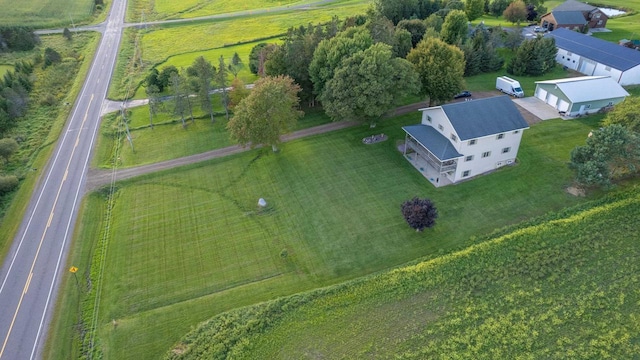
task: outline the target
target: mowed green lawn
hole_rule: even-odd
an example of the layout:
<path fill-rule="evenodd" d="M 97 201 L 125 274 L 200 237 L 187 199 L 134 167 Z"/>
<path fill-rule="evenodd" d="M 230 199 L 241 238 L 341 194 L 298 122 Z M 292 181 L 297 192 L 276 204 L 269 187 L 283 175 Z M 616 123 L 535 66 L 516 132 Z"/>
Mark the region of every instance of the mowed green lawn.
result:
<path fill-rule="evenodd" d="M 525 132 L 519 156 L 519 164 L 456 186 L 435 189 L 396 150 L 396 142 L 405 138 L 400 126 L 419 122 L 419 116 L 412 114 L 379 124 L 375 131 L 365 126 L 285 143 L 280 154 L 257 150 L 119 184 L 109 234 L 109 244 L 100 309 L 99 341 L 107 359 L 155 359 L 197 323 L 225 310 L 350 279 L 398 265 L 422 256 L 434 257 L 460 247 L 472 237 L 582 201 L 563 190 L 571 182 L 571 173 L 566 166 L 571 148 L 583 143 L 587 133 L 598 124 L 595 118 L 572 121 L 550 121 L 539 124 Z M 400 215 L 399 204 L 412 196 L 429 196 L 439 208 L 440 218 L 436 228 L 420 233 L 411 230 Z M 81 221 L 80 246 L 94 247 L 95 236 L 104 226 L 102 217 L 90 212 Z M 390 135 L 390 141 L 374 145 L 362 145 L 361 137 L 380 132 Z M 87 204 L 89 208 L 101 208 L 104 201 L 101 196 L 91 196 Z M 88 260 L 79 249 L 73 260 L 86 270 Z M 261 213 L 256 209 L 259 197 L 267 199 L 270 208 Z"/>
<path fill-rule="evenodd" d="M 22 26 L 41 27 L 68 26 L 72 21 L 79 23 L 91 18 L 94 0 L 24 0 L 20 1 L 0 0 L 0 23 L 4 26 Z"/>
<path fill-rule="evenodd" d="M 235 359 L 302 359 L 311 358 L 356 359 L 378 358 L 427 359 L 445 358 L 476 359 L 632 358 L 640 352 L 640 322 L 637 315 L 637 307 L 640 300 L 640 267 L 637 259 L 640 254 L 640 244 L 633 235 L 639 230 L 640 197 L 637 188 L 595 206 L 551 215 L 551 219 L 520 228 L 450 255 L 334 287 L 237 310 L 219 317 L 186 336 L 166 357 L 172 359 L 224 358 L 228 355 Z"/>

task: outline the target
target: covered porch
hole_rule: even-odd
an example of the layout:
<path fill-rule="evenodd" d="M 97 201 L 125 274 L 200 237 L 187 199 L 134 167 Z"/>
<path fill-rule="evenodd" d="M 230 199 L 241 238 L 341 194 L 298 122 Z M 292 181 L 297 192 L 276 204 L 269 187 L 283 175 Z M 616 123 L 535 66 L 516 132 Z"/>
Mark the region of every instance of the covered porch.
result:
<path fill-rule="evenodd" d="M 426 178 L 435 186 L 438 187 L 449 185 L 455 181 L 455 173 L 458 161 L 463 155 L 459 154 L 448 140 L 433 128 L 426 125 L 414 125 L 403 127 L 403 129 L 406 133 L 403 154 L 408 161 Z"/>

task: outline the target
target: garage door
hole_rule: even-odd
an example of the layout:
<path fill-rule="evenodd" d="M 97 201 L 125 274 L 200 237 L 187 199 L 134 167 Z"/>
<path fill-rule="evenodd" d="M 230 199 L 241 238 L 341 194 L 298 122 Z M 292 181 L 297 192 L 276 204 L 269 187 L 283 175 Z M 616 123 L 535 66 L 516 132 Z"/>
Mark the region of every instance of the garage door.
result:
<path fill-rule="evenodd" d="M 593 75 L 595 68 L 596 64 L 595 63 L 585 59 L 582 59 L 582 63 L 579 70 L 578 71 L 584 74 L 589 75 Z"/>
<path fill-rule="evenodd" d="M 569 103 L 563 100 L 559 100 L 558 106 L 558 110 L 561 111 L 567 111 L 569 108 Z"/>
<path fill-rule="evenodd" d="M 547 92 L 547 91 L 541 88 L 537 88 L 536 95 L 536 97 L 544 101 L 546 100 Z"/>
<path fill-rule="evenodd" d="M 556 108 L 557 100 L 558 102 L 558 97 L 552 94 L 549 94 L 548 96 L 547 103 L 555 108 Z"/>

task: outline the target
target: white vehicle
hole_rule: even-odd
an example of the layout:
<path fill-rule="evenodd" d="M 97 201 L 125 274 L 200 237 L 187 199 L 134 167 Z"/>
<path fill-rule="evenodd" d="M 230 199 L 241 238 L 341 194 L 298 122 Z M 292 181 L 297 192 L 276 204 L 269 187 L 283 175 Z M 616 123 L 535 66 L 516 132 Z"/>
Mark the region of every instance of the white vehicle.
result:
<path fill-rule="evenodd" d="M 496 79 L 496 89 L 502 92 L 519 98 L 524 97 L 524 93 L 520 84 L 517 80 L 512 79 L 506 76 L 501 76 Z"/>

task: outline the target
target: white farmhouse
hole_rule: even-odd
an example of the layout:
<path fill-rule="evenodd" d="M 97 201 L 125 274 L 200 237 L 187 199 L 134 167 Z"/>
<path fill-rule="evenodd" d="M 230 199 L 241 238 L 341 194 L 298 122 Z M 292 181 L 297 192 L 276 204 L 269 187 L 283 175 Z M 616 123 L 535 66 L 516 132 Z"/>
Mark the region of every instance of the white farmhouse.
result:
<path fill-rule="evenodd" d="M 456 183 L 515 162 L 522 136 L 522 131 L 530 128 L 508 95 L 489 98 L 462 102 L 421 109 L 422 115 L 422 124 L 402 127 L 406 133 L 404 155 L 431 183 L 437 187 Z"/>
<path fill-rule="evenodd" d="M 573 31 L 560 28 L 544 36 L 554 38 L 558 49 L 556 60 L 561 65 L 589 76 L 609 76 L 621 85 L 629 85 L 640 84 L 640 51 L 635 50 Z"/>

